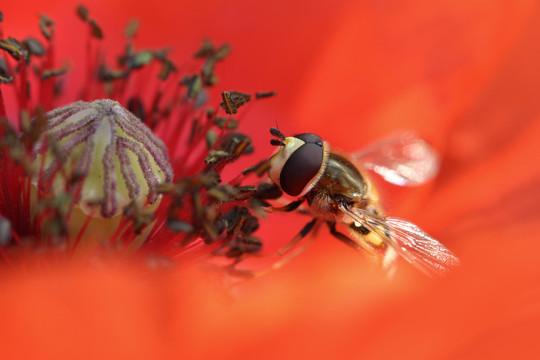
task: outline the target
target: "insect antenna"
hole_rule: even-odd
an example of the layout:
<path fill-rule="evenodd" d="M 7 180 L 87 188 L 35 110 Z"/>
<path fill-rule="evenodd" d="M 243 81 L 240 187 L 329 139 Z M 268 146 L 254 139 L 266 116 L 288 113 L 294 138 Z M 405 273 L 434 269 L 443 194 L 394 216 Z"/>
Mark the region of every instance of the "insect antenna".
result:
<path fill-rule="evenodd" d="M 284 139 L 285 141 L 285 136 L 283 135 L 279 129 L 272 127 L 271 129 L 270 127 L 270 132 L 274 137 L 278 138 L 283 141 Z"/>
<path fill-rule="evenodd" d="M 284 146 L 284 143 L 285 137 L 281 132 L 279 129 L 272 127 L 270 129 L 271 136 L 272 135 L 278 139 L 271 139 L 270 143 L 271 143 L 272 146 Z"/>
<path fill-rule="evenodd" d="M 271 139 L 270 142 L 271 145 L 274 146 L 284 146 L 284 144 L 281 140 L 275 139 Z"/>

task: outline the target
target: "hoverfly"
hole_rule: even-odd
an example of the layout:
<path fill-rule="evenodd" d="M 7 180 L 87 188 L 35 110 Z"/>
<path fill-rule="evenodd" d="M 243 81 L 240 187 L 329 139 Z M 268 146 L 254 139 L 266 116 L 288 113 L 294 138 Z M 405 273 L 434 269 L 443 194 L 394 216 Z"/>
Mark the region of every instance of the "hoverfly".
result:
<path fill-rule="evenodd" d="M 378 192 L 367 174 L 368 169 L 382 176 L 388 182 L 399 185 L 418 185 L 430 180 L 436 175 L 439 165 L 438 155 L 427 143 L 415 136 L 396 138 L 370 147 L 358 153 L 350 155 L 338 151 L 332 148 L 317 135 L 309 133 L 286 137 L 277 128 L 271 128 L 270 132 L 275 138 L 271 140 L 271 144 L 278 147 L 277 151 L 269 158 L 268 177 L 287 194 L 298 199 L 282 207 L 268 207 L 269 212 L 286 212 L 295 210 L 305 201 L 309 206 L 308 212 L 313 218 L 302 230 L 299 235 L 283 248 L 281 253 L 288 251 L 312 230 L 317 223 L 326 222 L 333 236 L 355 249 L 368 251 L 373 256 L 382 257 L 382 266 L 390 272 L 394 271 L 397 257 L 400 256 L 419 270 L 428 275 L 446 273 L 459 264 L 459 259 L 443 245 L 415 225 L 405 220 L 386 216 L 382 209 Z M 347 226 L 348 234 L 336 230 L 336 224 Z"/>

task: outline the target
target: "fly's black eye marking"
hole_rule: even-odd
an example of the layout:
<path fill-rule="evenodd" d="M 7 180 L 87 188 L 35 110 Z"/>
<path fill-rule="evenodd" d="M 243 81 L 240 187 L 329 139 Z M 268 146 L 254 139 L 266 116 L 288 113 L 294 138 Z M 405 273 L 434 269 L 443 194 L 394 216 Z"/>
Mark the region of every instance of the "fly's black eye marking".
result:
<path fill-rule="evenodd" d="M 306 143 L 298 148 L 289 158 L 284 165 L 280 174 L 280 184 L 283 190 L 288 194 L 292 196 L 296 196 L 300 194 L 305 187 L 317 174 L 322 165 L 323 159 L 323 153 L 322 140 L 320 144 L 312 142 Z M 320 140 L 319 136 L 313 135 L 315 136 Z"/>

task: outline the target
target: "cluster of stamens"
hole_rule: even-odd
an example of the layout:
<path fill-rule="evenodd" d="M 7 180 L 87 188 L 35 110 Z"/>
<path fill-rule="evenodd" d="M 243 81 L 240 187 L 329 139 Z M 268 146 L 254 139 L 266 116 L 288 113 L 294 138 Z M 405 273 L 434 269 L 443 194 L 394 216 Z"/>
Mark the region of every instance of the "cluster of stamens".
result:
<path fill-rule="evenodd" d="M 233 91 L 222 91 L 222 104 L 207 105 L 209 88 L 216 85 L 217 77 L 214 72 L 231 50 L 228 44 L 217 46 L 206 40 L 190 61 L 201 68 L 183 74 L 168 56 L 169 49 L 138 50 L 135 45 L 137 26 L 132 21 L 125 30 L 126 45 L 112 66 L 101 60 L 106 58 L 97 44 L 104 35 L 86 7 L 78 6 L 77 15 L 88 26 L 85 83 L 79 92 L 81 101 L 49 111 L 64 101 L 61 81 L 68 69 L 55 67 L 54 21 L 41 15 L 40 29 L 45 40 L 4 38 L 0 18 L 0 52 L 7 61 L 0 61 L 0 223 L 9 225 L 9 234 L 0 233 L 0 265 L 24 259 L 25 249 L 45 249 L 71 256 L 112 251 L 135 251 L 137 259 L 167 258 L 179 262 L 192 257 L 210 255 L 232 259 L 231 268 L 245 257 L 261 249 L 263 243 L 254 235 L 267 200 L 281 197 L 280 189 L 255 179 L 255 185 L 242 184 L 249 175 L 266 176 L 267 160 L 261 161 L 228 180 L 221 177 L 223 170 L 242 156 L 254 152 L 250 137 L 236 131 L 240 120 L 239 109 L 251 101 L 275 96 L 274 91 L 249 94 Z M 3 89 L 14 90 L 18 102 L 6 103 L 2 94 Z M 7 109 L 18 114 L 18 120 L 9 118 Z M 37 91 L 29 91 L 29 83 Z M 156 74 L 156 65 L 162 69 Z"/>

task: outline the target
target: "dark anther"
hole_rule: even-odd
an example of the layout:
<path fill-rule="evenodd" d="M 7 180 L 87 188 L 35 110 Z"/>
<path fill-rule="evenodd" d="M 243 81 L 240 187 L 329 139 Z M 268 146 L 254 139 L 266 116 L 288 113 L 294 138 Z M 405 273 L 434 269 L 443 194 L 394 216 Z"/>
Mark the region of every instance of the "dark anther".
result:
<path fill-rule="evenodd" d="M 127 106 L 129 111 L 133 113 L 136 116 L 142 121 L 144 122 L 145 118 L 145 115 L 144 106 L 142 102 L 139 97 L 133 97 L 129 99 Z"/>
<path fill-rule="evenodd" d="M 276 95 L 277 93 L 273 91 L 269 92 L 259 92 L 255 93 L 255 97 L 258 101 L 260 99 L 272 97 Z"/>
<path fill-rule="evenodd" d="M 223 91 L 222 94 L 222 101 L 221 106 L 225 111 L 228 115 L 236 114 L 238 108 L 251 100 L 251 95 L 242 93 L 235 91 Z"/>

